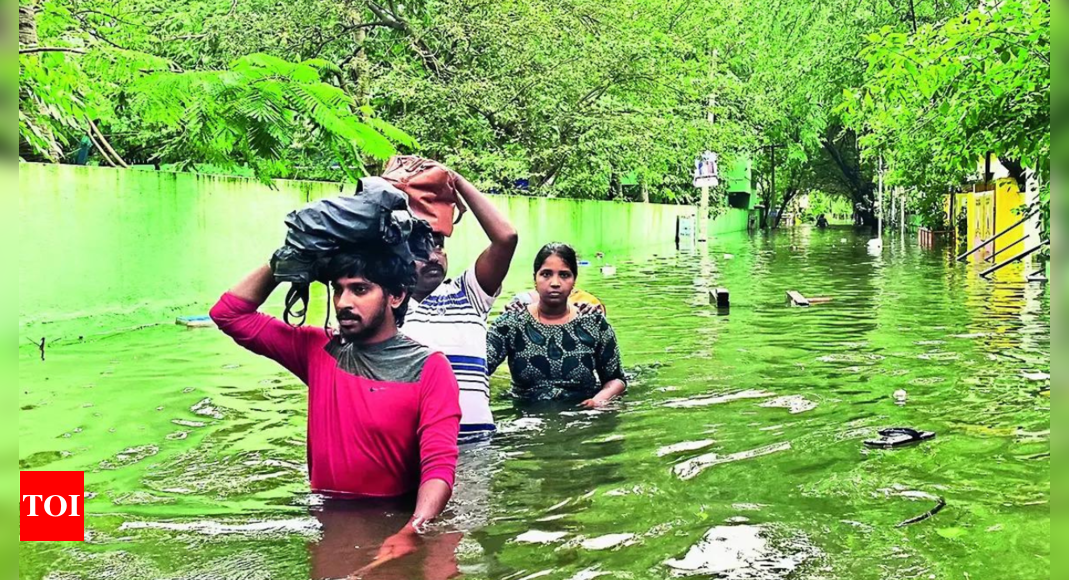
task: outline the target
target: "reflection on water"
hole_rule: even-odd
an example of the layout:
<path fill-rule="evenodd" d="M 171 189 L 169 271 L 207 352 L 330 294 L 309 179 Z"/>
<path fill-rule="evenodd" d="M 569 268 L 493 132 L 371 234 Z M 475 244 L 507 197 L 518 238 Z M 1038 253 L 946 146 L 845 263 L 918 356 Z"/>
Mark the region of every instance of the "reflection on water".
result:
<path fill-rule="evenodd" d="M 491 443 L 463 450 L 454 500 L 414 555 L 370 570 L 366 578 L 586 579 L 685 576 L 741 578 L 1032 578 L 1049 577 L 1050 293 L 1003 270 L 989 283 L 948 255 L 890 241 L 875 256 L 848 230 L 798 230 L 769 236 L 739 237 L 694 251 L 653 248 L 618 256 L 609 248 L 579 248 L 587 257 L 606 250 L 618 272 L 602 277 L 598 261 L 581 272 L 580 283 L 607 303 L 632 379 L 627 401 L 606 413 L 549 405 L 515 408 L 507 400 L 494 403 L 501 434 Z M 20 352 L 20 469 L 86 470 L 88 543 L 20 544 L 20 578 L 343 578 L 374 559 L 381 543 L 406 522 L 411 506 L 329 504 L 308 493 L 304 443 L 305 387 L 272 364 L 244 352 L 215 331 L 159 327 L 53 348 L 43 364 L 31 346 Z M 869 451 L 861 442 L 887 426 L 910 426 L 938 432 L 937 438 L 918 447 Z M 786 306 L 787 290 L 834 299 L 807 309 Z M 709 306 L 709 291 L 719 286 L 731 290 L 731 311 L 723 314 Z M 934 507 L 933 498 L 945 498 L 946 508 L 921 522 L 896 527 Z M 509 380 L 499 374 L 491 383 L 501 393 Z M 517 277 L 504 294 L 520 290 L 526 277 Z"/>

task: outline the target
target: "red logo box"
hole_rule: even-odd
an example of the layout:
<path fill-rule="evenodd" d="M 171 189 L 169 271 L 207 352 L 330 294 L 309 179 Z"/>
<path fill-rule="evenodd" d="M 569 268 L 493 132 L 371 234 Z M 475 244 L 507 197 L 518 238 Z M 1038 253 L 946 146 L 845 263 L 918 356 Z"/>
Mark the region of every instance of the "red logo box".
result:
<path fill-rule="evenodd" d="M 20 541 L 84 541 L 84 471 L 20 471 Z"/>

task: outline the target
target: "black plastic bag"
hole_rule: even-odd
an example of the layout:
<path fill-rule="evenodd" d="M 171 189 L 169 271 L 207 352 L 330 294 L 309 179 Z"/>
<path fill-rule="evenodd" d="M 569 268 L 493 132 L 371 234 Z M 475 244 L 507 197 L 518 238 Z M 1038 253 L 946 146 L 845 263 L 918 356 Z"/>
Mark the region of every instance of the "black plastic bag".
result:
<path fill-rule="evenodd" d="M 284 318 L 288 324 L 292 318 L 298 319 L 296 325 L 303 324 L 307 309 L 309 286 L 313 281 L 330 282 L 324 279 L 324 267 L 334 255 L 371 246 L 393 253 L 407 263 L 428 259 L 433 249 L 432 230 L 427 222 L 412 215 L 408 208 L 408 200 L 406 195 L 378 176 L 360 179 L 356 195 L 335 197 L 316 201 L 290 213 L 285 220 L 288 230 L 285 245 L 273 254 L 270 265 L 276 281 L 292 283 L 286 298 Z"/>

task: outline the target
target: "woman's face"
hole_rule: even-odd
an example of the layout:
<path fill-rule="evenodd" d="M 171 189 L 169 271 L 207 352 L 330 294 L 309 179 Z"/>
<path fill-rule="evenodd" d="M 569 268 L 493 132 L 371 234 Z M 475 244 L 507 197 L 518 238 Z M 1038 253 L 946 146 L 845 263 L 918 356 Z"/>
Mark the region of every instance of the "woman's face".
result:
<path fill-rule="evenodd" d="M 550 255 L 535 274 L 535 287 L 541 302 L 549 306 L 558 306 L 566 304 L 575 284 L 575 274 L 571 269 L 559 256 Z"/>

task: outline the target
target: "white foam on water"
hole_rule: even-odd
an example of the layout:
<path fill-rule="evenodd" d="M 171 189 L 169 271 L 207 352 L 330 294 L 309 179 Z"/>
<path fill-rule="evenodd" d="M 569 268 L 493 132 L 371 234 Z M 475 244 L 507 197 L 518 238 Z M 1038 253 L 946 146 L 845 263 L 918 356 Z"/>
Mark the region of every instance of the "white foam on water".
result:
<path fill-rule="evenodd" d="M 808 400 L 804 397 L 800 395 L 781 396 L 765 402 L 759 406 L 766 408 L 784 408 L 789 410 L 790 414 L 796 414 L 812 410 L 817 407 L 817 403 Z"/>
<path fill-rule="evenodd" d="M 198 415 L 211 417 L 215 419 L 223 419 L 223 415 L 217 408 L 213 407 L 211 398 L 205 398 L 190 408 L 191 412 Z"/>
<path fill-rule="evenodd" d="M 510 422 L 506 422 L 499 424 L 498 433 L 514 433 L 530 431 L 541 431 L 544 427 L 544 420 L 533 417 L 524 417 Z"/>
<path fill-rule="evenodd" d="M 266 534 L 315 536 L 319 533 L 320 525 L 316 519 L 307 517 L 281 520 L 275 520 L 237 524 L 212 521 L 171 522 L 133 521 L 121 523 L 119 531 L 143 529 L 153 529 L 180 532 L 189 532 L 209 536 L 232 535 L 262 535 Z"/>
<path fill-rule="evenodd" d="M 568 536 L 568 532 L 548 532 L 535 530 L 531 530 L 516 537 L 514 541 L 518 543 L 546 544 L 558 542 Z"/>
<path fill-rule="evenodd" d="M 625 439 L 624 435 L 617 434 L 604 437 L 596 438 L 583 442 L 583 444 L 600 444 L 613 442 L 617 441 L 621 441 Z"/>
<path fill-rule="evenodd" d="M 722 404 L 738 400 L 764 398 L 772 397 L 776 394 L 758 390 L 747 390 L 736 393 L 711 397 L 706 397 L 691 399 L 678 399 L 667 402 L 664 406 L 672 408 L 688 408 L 699 407 Z"/>
<path fill-rule="evenodd" d="M 683 442 L 662 447 L 657 452 L 657 456 L 660 457 L 681 452 L 697 450 L 707 447 L 715 443 L 715 441 L 710 439 L 704 439 L 706 440 L 691 441 Z"/>
<path fill-rule="evenodd" d="M 690 479 L 696 476 L 706 469 L 714 466 L 763 456 L 791 449 L 791 443 L 785 442 L 723 456 L 713 453 L 706 454 L 673 466 L 673 472 L 679 477 L 684 480 Z"/>
<path fill-rule="evenodd" d="M 594 551 L 603 550 L 630 545 L 636 537 L 636 534 L 626 533 L 620 534 L 610 534 L 582 541 L 581 545 L 583 549 Z"/>
<path fill-rule="evenodd" d="M 606 576 L 611 574 L 608 572 L 602 571 L 597 567 L 593 567 L 582 570 L 568 580 L 592 580 L 601 576 Z"/>
<path fill-rule="evenodd" d="M 767 529 L 761 526 L 740 525 L 736 526 L 720 526 L 710 529 L 698 543 L 690 548 L 683 558 L 666 560 L 665 565 L 678 575 L 691 576 L 702 575 L 734 580 L 759 580 L 785 578 L 813 554 L 812 548 L 801 546 L 790 546 L 799 550 L 791 554 L 772 545 L 767 538 Z"/>

